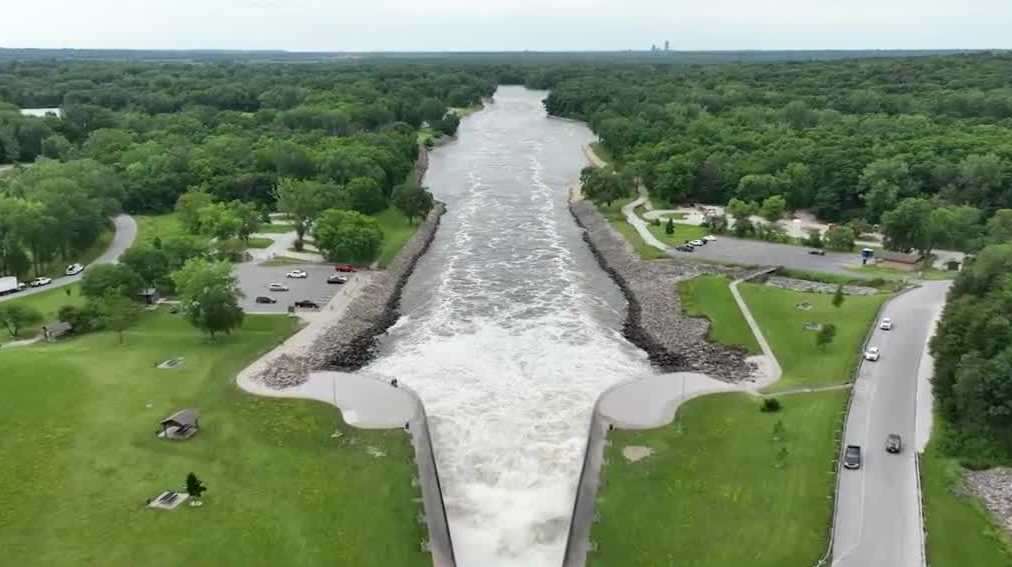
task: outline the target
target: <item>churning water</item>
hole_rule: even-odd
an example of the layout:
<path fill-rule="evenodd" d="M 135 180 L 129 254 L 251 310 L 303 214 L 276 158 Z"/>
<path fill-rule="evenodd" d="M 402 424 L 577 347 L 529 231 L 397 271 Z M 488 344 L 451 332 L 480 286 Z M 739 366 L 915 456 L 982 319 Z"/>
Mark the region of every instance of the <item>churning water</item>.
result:
<path fill-rule="evenodd" d="M 586 162 L 581 148 L 594 137 L 582 123 L 547 118 L 541 103 L 545 93 L 503 86 L 488 107 L 464 120 L 457 141 L 433 152 L 425 184 L 449 207 L 431 249 L 419 264 L 406 289 L 402 307 L 403 316 L 384 343 L 384 354 L 365 370 L 385 378 L 397 378 L 420 393 L 429 416 L 456 556 L 460 567 L 557 567 L 561 564 L 593 403 L 607 387 L 649 372 L 645 355 L 620 337 L 625 299 L 592 257 L 567 208 L 567 194 Z"/>

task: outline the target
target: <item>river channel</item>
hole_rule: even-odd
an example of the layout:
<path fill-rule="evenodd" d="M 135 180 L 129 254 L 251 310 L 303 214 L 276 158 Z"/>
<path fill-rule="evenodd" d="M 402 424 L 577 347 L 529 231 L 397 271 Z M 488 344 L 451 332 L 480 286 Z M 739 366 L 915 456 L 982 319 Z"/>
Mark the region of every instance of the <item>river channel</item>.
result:
<path fill-rule="evenodd" d="M 645 355 L 620 335 L 626 300 L 593 258 L 567 208 L 567 195 L 586 163 L 582 148 L 595 137 L 583 123 L 547 117 L 541 101 L 548 93 L 502 86 L 485 109 L 462 120 L 457 140 L 433 151 L 425 183 L 448 210 L 431 248 L 418 265 L 405 290 L 401 318 L 384 341 L 380 357 L 364 371 L 384 379 L 396 378 L 420 393 L 428 413 L 457 561 L 460 567 L 557 567 L 561 565 L 593 404 L 603 391 L 615 384 L 650 373 Z"/>

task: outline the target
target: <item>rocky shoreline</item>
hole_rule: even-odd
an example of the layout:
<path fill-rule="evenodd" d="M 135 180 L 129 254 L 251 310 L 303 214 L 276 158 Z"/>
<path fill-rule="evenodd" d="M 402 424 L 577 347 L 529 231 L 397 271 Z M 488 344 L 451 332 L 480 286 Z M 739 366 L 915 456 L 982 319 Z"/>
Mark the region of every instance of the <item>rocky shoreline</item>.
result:
<path fill-rule="evenodd" d="M 311 347 L 303 349 L 296 355 L 286 354 L 276 357 L 255 380 L 273 388 L 289 388 L 304 383 L 311 372 L 321 370 L 337 370 L 350 371 L 360 369 L 375 357 L 379 338 L 398 320 L 401 294 L 418 261 L 428 249 L 436 234 L 445 205 L 438 203 L 387 268 L 375 274 L 367 285 L 348 306 L 343 316 L 335 321 L 314 340 Z"/>
<path fill-rule="evenodd" d="M 622 236 L 616 233 L 591 202 L 580 200 L 570 203 L 570 210 L 579 226 L 584 229 L 584 238 L 600 265 L 618 285 L 628 302 L 627 316 L 623 326 L 623 335 L 631 342 L 646 352 L 652 364 L 662 372 L 700 372 L 727 382 L 741 382 L 751 377 L 755 369 L 746 361 L 747 352 L 712 343 L 706 339 L 709 323 L 706 319 L 689 317 L 683 313 L 676 287 L 676 283 L 703 274 L 720 274 L 735 278 L 744 276 L 749 271 L 735 267 L 670 260 L 644 261 L 637 256 Z"/>
<path fill-rule="evenodd" d="M 990 470 L 978 471 L 969 471 L 965 474 L 966 480 L 972 492 L 982 500 L 986 508 L 992 513 L 1006 533 L 1012 536 L 1012 469 L 1006 468 L 995 468 Z"/>

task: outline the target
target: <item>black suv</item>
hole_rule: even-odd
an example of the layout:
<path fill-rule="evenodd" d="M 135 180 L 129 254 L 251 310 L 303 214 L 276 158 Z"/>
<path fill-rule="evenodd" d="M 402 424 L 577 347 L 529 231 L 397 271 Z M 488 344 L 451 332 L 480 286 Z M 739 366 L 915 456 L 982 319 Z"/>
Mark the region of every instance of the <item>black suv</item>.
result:
<path fill-rule="evenodd" d="M 862 460 L 860 447 L 855 445 L 848 445 L 845 450 L 843 466 L 848 469 L 855 470 L 861 468 Z"/>
<path fill-rule="evenodd" d="M 900 453 L 902 449 L 902 440 L 900 435 L 896 434 L 889 434 L 887 437 L 885 447 L 886 451 L 890 453 Z"/>
<path fill-rule="evenodd" d="M 277 299 L 271 297 L 265 296 L 257 296 L 255 299 L 255 303 L 260 304 L 273 304 L 277 303 Z"/>
<path fill-rule="evenodd" d="M 296 308 L 315 309 L 319 309 L 320 305 L 316 302 L 311 300 L 299 300 L 294 303 Z"/>

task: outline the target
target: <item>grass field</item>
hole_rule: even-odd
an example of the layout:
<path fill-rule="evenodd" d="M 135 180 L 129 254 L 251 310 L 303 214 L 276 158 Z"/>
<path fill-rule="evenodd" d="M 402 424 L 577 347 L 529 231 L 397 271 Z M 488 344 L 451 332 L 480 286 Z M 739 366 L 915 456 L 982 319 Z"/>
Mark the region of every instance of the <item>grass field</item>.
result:
<path fill-rule="evenodd" d="M 922 486 L 928 537 L 926 541 L 928 561 L 932 567 L 961 567 L 965 566 L 996 567 L 1012 565 L 1012 542 L 993 522 L 990 514 L 976 497 L 969 493 L 964 484 L 961 468 L 956 458 L 946 458 L 934 440 L 920 459 Z M 941 417 L 936 417 L 934 438 L 938 440 Z"/>
<path fill-rule="evenodd" d="M 831 391 L 785 398 L 783 411 L 773 414 L 759 412 L 757 399 L 747 394 L 720 394 L 697 399 L 683 405 L 674 424 L 651 431 L 611 431 L 606 452 L 605 486 L 598 495 L 599 522 L 594 526 L 591 537 L 599 549 L 589 555 L 589 567 L 649 567 L 660 566 L 697 567 L 776 567 L 813 565 L 825 550 L 832 510 L 834 435 L 840 426 L 848 392 Z M 655 453 L 638 463 L 630 463 L 621 455 L 624 446 L 649 446 Z M 775 439 L 774 426 L 781 420 L 784 432 L 779 440 Z"/>
<path fill-rule="evenodd" d="M 381 268 L 387 266 L 416 231 L 419 225 L 418 223 L 411 223 L 404 214 L 394 207 L 390 207 L 372 217 L 379 222 L 384 235 L 383 243 L 378 258 Z"/>
<path fill-rule="evenodd" d="M 856 369 L 863 342 L 877 315 L 879 308 L 890 296 L 883 294 L 868 296 L 847 296 L 841 308 L 832 307 L 832 294 L 802 293 L 754 284 L 741 284 L 739 289 L 756 319 L 782 367 L 783 373 L 781 380 L 770 389 L 774 392 L 799 387 L 829 385 L 850 381 Z M 816 332 L 804 329 L 805 322 L 836 324 L 837 332 L 834 342 L 821 351 L 815 344 Z M 807 312 L 796 307 L 804 303 L 812 306 Z"/>
<path fill-rule="evenodd" d="M 162 215 L 147 215 L 135 217 L 138 225 L 138 231 L 135 246 L 151 243 L 157 236 L 163 240 L 169 237 L 185 235 L 187 234 L 176 212 Z"/>
<path fill-rule="evenodd" d="M 145 314 L 139 326 L 127 332 L 126 346 L 118 346 L 114 334 L 96 334 L 51 344 L 0 351 L 0 411 L 9 434 L 0 437 L 0 544 L 4 564 L 49 566 L 116 565 L 272 566 L 293 564 L 375 567 L 432 565 L 418 544 L 425 536 L 410 480 L 415 471 L 409 440 L 403 431 L 365 431 L 347 428 L 334 408 L 319 403 L 255 398 L 238 390 L 232 379 L 242 366 L 293 331 L 291 318 L 250 316 L 242 330 L 214 345 L 178 317 L 160 312 Z M 191 470 L 209 486 L 203 508 L 183 507 L 171 512 L 148 510 L 144 502 L 166 488 L 180 489 Z M 200 409 L 202 430 L 191 440 L 177 443 L 158 440 L 154 434 L 160 419 L 185 406 Z M 156 361 L 183 356 L 186 365 L 180 370 L 155 370 Z"/>
<path fill-rule="evenodd" d="M 659 240 L 667 245 L 674 246 L 683 244 L 687 241 L 699 239 L 711 233 L 709 230 L 700 226 L 678 223 L 674 223 L 674 232 L 670 235 L 666 233 L 665 224 L 663 221 L 660 225 L 647 224 L 649 231 Z"/>
<path fill-rule="evenodd" d="M 39 311 L 43 316 L 42 322 L 29 328 L 20 330 L 18 337 L 14 338 L 10 336 L 6 329 L 0 328 L 0 343 L 16 340 L 30 339 L 39 333 L 41 326 L 57 321 L 57 314 L 60 308 L 66 305 L 81 305 L 85 304 L 85 298 L 80 295 L 80 285 L 76 283 L 70 285 L 45 291 L 37 294 L 6 300 L 3 305 L 19 304 Z"/>
<path fill-rule="evenodd" d="M 711 324 L 707 339 L 727 345 L 736 345 L 744 348 L 751 354 L 759 354 L 761 351 L 757 342 L 730 291 L 728 279 L 720 276 L 700 276 L 678 284 L 678 288 L 683 309 L 689 316 L 709 318 Z"/>
<path fill-rule="evenodd" d="M 633 247 L 642 259 L 649 260 L 667 257 L 664 252 L 646 244 L 633 226 L 627 222 L 621 211 L 622 207 L 635 199 L 631 197 L 616 201 L 609 206 L 602 203 L 596 204 L 598 210 L 608 221 Z"/>
<path fill-rule="evenodd" d="M 248 248 L 261 249 L 267 248 L 272 245 L 274 241 L 269 238 L 250 238 L 246 244 Z"/>
<path fill-rule="evenodd" d="M 849 271 L 869 277 L 896 280 L 910 280 L 914 279 L 933 280 L 950 280 L 955 278 L 959 272 L 941 270 L 930 268 L 924 270 L 914 271 L 906 271 L 886 268 L 875 266 L 860 266 L 862 267 L 847 268 Z"/>

